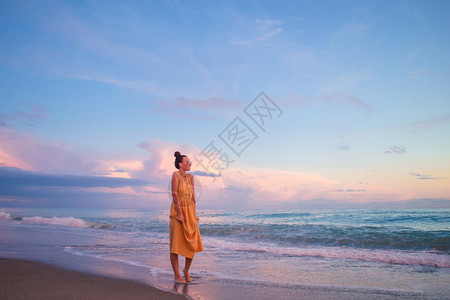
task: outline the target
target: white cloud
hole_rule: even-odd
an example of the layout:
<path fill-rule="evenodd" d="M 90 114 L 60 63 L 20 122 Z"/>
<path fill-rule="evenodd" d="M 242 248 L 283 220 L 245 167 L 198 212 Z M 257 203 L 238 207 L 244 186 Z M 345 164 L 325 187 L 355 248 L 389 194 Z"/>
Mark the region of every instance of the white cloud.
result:
<path fill-rule="evenodd" d="M 367 113 L 372 113 L 373 111 L 372 106 L 350 92 L 351 93 L 332 93 L 319 97 L 306 99 L 299 96 L 295 94 L 291 95 L 287 101 L 288 101 L 290 105 L 299 105 L 303 106 L 308 105 L 315 103 L 325 104 L 329 106 L 334 105 L 346 106 L 350 106 L 355 107 Z"/>
<path fill-rule="evenodd" d="M 255 41 L 264 41 L 268 39 L 273 36 L 280 34 L 282 31 L 282 29 L 280 28 L 278 28 L 261 36 L 255 38 Z"/>
<path fill-rule="evenodd" d="M 267 19 L 263 19 L 265 20 L 256 20 L 255 23 L 264 25 L 269 26 L 280 25 L 284 23 L 284 20 Z"/>
<path fill-rule="evenodd" d="M 231 43 L 235 45 L 248 46 L 253 46 L 263 42 L 268 43 L 271 39 L 273 37 L 279 34 L 284 30 L 280 27 L 284 22 L 284 20 L 279 20 L 265 19 L 263 20 L 255 20 L 256 27 L 248 23 L 245 28 L 249 28 L 246 33 L 242 31 L 242 26 L 240 29 L 239 33 L 234 35 L 233 36 Z M 247 38 L 242 38 L 243 35 L 248 37 Z"/>

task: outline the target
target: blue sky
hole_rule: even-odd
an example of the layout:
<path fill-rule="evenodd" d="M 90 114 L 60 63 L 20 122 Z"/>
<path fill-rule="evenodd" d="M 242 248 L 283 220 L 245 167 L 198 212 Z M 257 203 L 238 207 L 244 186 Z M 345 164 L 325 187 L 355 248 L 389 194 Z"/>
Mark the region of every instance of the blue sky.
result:
<path fill-rule="evenodd" d="M 193 170 L 202 186 L 201 208 L 238 208 L 381 207 L 394 204 L 400 207 L 449 207 L 450 193 L 450 66 L 449 51 L 450 5 L 448 1 L 166 1 L 2 1 L 0 6 L 0 176 L 5 179 L 0 197 L 0 206 L 78 206 L 163 208 L 167 206 L 167 183 L 173 170 L 173 152 L 179 150 L 194 160 L 212 141 L 232 162 L 227 168 L 207 170 L 194 163 Z M 219 137 L 238 116 L 258 137 L 238 156 Z M 261 91 L 280 109 L 266 119 L 263 130 L 245 114 L 246 106 L 258 103 Z"/>

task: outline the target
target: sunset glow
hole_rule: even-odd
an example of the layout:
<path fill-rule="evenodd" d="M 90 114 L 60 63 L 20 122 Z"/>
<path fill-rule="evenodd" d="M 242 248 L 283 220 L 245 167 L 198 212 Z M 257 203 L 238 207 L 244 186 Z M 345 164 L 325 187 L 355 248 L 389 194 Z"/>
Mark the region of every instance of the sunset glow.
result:
<path fill-rule="evenodd" d="M 396 207 L 450 207 L 450 112 L 448 12 L 450 8 L 449 1 L 414 2 L 408 1 L 307 2 L 279 5 L 275 2 L 222 2 L 146 1 L 106 3 L 70 1 L 39 3 L 31 1 L 8 1 L 1 4 L 0 65 L 0 206 L 35 206 L 168 208 L 167 184 L 175 170 L 173 152 L 180 151 L 193 161 L 192 172 L 202 186 L 199 208 L 259 208 Z M 228 158 L 229 164 L 221 169 L 201 167 L 199 160 L 212 142 L 220 151 L 217 157 Z M 230 135 L 239 124 L 250 136 L 236 138 Z M 262 94 L 266 102 L 256 102 Z"/>

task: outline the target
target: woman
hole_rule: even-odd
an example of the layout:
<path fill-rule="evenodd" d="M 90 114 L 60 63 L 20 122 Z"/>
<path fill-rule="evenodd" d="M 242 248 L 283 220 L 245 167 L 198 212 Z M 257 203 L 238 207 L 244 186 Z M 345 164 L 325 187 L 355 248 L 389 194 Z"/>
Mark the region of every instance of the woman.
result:
<path fill-rule="evenodd" d="M 190 282 L 191 278 L 189 274 L 189 270 L 195 253 L 203 251 L 203 247 L 198 226 L 199 219 L 196 215 L 196 206 L 194 188 L 194 177 L 190 174 L 186 174 L 186 171 L 189 171 L 192 163 L 187 156 L 181 155 L 178 151 L 174 153 L 175 159 L 175 166 L 178 170 L 173 173 L 172 178 L 172 196 L 173 200 L 170 210 L 170 258 L 176 282 Z M 178 255 L 185 256 L 184 279 L 180 276 L 178 261 Z"/>

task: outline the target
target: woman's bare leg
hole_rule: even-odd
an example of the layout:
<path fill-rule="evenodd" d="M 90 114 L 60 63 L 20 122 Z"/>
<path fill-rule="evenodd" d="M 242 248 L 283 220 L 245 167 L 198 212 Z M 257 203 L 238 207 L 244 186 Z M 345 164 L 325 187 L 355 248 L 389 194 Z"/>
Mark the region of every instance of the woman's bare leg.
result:
<path fill-rule="evenodd" d="M 174 277 L 177 282 L 186 282 L 181 276 L 179 272 L 179 266 L 178 259 L 178 255 L 174 253 L 170 253 L 170 259 L 174 274 Z"/>
<path fill-rule="evenodd" d="M 185 263 L 185 267 L 183 271 L 183 272 L 185 276 L 185 280 L 186 282 L 190 282 L 192 280 L 189 274 L 189 270 L 193 260 L 193 258 L 187 258 L 186 256 Z"/>

